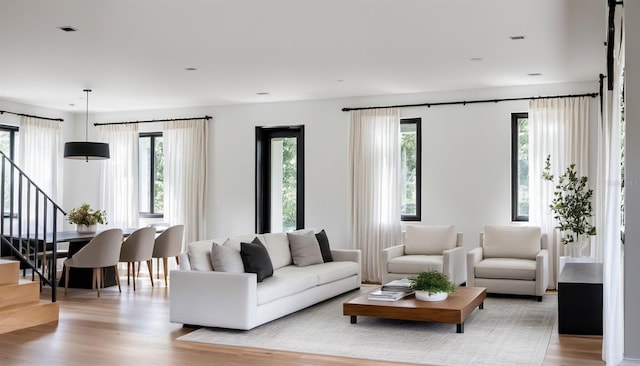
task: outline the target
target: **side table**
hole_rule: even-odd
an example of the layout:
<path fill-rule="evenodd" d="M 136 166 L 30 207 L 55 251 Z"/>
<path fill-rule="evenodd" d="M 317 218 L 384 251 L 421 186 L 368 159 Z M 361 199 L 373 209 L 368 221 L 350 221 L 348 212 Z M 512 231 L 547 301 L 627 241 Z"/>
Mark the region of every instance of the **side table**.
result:
<path fill-rule="evenodd" d="M 603 335 L 603 267 L 601 263 L 566 263 L 560 275 L 558 283 L 558 334 Z"/>

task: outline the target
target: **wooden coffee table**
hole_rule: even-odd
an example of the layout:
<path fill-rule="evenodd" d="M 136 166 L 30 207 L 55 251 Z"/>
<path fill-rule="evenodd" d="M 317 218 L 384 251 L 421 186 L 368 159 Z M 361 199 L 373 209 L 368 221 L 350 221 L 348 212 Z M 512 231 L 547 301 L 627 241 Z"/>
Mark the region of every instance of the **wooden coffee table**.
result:
<path fill-rule="evenodd" d="M 434 302 L 420 301 L 416 300 L 414 295 L 397 301 L 377 301 L 368 299 L 368 293 L 355 298 L 343 303 L 343 315 L 351 316 L 351 324 L 357 323 L 357 316 L 365 316 L 395 319 L 447 323 L 456 324 L 457 333 L 464 333 L 464 322 L 468 315 L 478 306 L 482 310 L 486 296 L 486 289 L 481 287 L 458 287 L 456 291 L 450 294 L 446 300 Z"/>

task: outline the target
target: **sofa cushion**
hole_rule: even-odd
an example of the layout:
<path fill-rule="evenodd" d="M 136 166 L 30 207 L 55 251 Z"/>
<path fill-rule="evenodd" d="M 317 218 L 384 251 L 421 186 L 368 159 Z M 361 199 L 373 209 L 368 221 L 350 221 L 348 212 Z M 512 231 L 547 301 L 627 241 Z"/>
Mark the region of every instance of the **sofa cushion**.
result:
<path fill-rule="evenodd" d="M 211 248 L 211 263 L 213 266 L 213 270 L 221 272 L 225 272 L 240 273 L 244 272 L 244 264 L 240 252 L 229 246 L 218 244 L 214 242 Z"/>
<path fill-rule="evenodd" d="M 325 263 L 334 261 L 333 260 L 329 242 L 325 231 L 324 229 L 317 233 L 315 235 L 317 240 L 319 244 L 321 253 L 323 260 Z"/>
<path fill-rule="evenodd" d="M 303 268 L 299 268 L 301 272 L 313 274 L 317 277 L 318 284 L 321 285 L 357 275 L 359 271 L 359 265 L 357 262 L 345 261 L 336 261 L 332 262 L 311 265 Z"/>
<path fill-rule="evenodd" d="M 294 264 L 298 266 L 305 266 L 322 263 L 324 262 L 322 256 L 319 245 L 314 233 L 310 232 L 311 233 L 287 233 L 293 261 Z"/>
<path fill-rule="evenodd" d="M 416 274 L 422 271 L 436 270 L 442 273 L 443 269 L 443 259 L 442 255 L 407 255 L 394 258 L 387 263 L 387 269 L 389 273 L 393 273 Z"/>
<path fill-rule="evenodd" d="M 530 281 L 535 280 L 536 276 L 536 261 L 534 260 L 510 258 L 490 258 L 480 261 L 474 268 L 476 278 L 505 279 L 523 280 Z"/>
<path fill-rule="evenodd" d="M 456 247 L 457 233 L 454 225 L 407 225 L 405 237 L 405 255 L 412 255 L 418 254 L 427 255 L 442 255 L 444 250 L 451 249 Z"/>
<path fill-rule="evenodd" d="M 211 254 L 212 240 L 204 240 L 202 241 L 197 241 L 190 243 L 187 250 L 190 264 L 191 264 L 191 270 L 200 271 L 212 271 L 213 269 L 211 259 Z"/>
<path fill-rule="evenodd" d="M 317 286 L 317 277 L 312 273 L 306 273 L 303 271 L 295 271 L 300 267 L 292 266 L 285 266 L 274 271 L 273 275 L 257 285 L 257 304 L 260 305 L 288 296 L 293 295 L 313 287 Z"/>
<path fill-rule="evenodd" d="M 257 237 L 250 243 L 241 242 L 241 248 L 240 252 L 245 272 L 250 273 L 257 273 L 257 282 L 261 282 L 266 278 L 273 275 L 273 267 L 268 253 L 266 249 L 259 239 Z"/>
<path fill-rule="evenodd" d="M 286 233 L 267 233 L 263 234 L 264 240 L 264 244 L 268 251 L 273 265 L 274 270 L 291 264 L 293 263 L 289 245 L 289 241 Z"/>
<path fill-rule="evenodd" d="M 541 249 L 541 232 L 539 227 L 527 226 L 503 226 L 485 225 L 483 231 L 483 239 L 482 244 L 483 248 L 483 256 L 486 258 L 509 258 L 534 259 Z"/>

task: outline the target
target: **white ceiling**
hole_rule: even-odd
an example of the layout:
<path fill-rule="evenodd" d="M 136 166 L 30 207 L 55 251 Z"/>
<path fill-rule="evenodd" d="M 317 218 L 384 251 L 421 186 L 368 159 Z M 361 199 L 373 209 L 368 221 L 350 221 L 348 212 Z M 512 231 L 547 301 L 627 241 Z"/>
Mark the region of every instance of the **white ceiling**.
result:
<path fill-rule="evenodd" d="M 0 99 L 61 110 L 80 111 L 85 109 L 83 88 L 91 88 L 90 107 L 91 111 L 117 111 L 327 98 L 594 80 L 605 71 L 606 0 L 84 0 L 0 0 Z M 78 31 L 69 33 L 58 30 L 60 26 L 72 26 Z M 514 41 L 509 36 L 524 35 L 526 39 Z"/>

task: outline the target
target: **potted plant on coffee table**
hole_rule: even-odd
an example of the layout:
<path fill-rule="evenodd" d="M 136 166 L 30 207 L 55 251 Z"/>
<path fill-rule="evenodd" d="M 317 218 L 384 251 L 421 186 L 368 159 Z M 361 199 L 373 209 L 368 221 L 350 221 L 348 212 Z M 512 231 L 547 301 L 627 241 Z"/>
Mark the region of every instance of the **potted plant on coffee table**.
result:
<path fill-rule="evenodd" d="M 419 273 L 415 276 L 408 278 L 411 282 L 411 287 L 415 292 L 416 299 L 423 301 L 441 301 L 448 298 L 448 294 L 454 292 L 458 286 L 449 279 L 447 275 L 435 270 L 431 270 L 429 271 L 424 271 Z"/>

